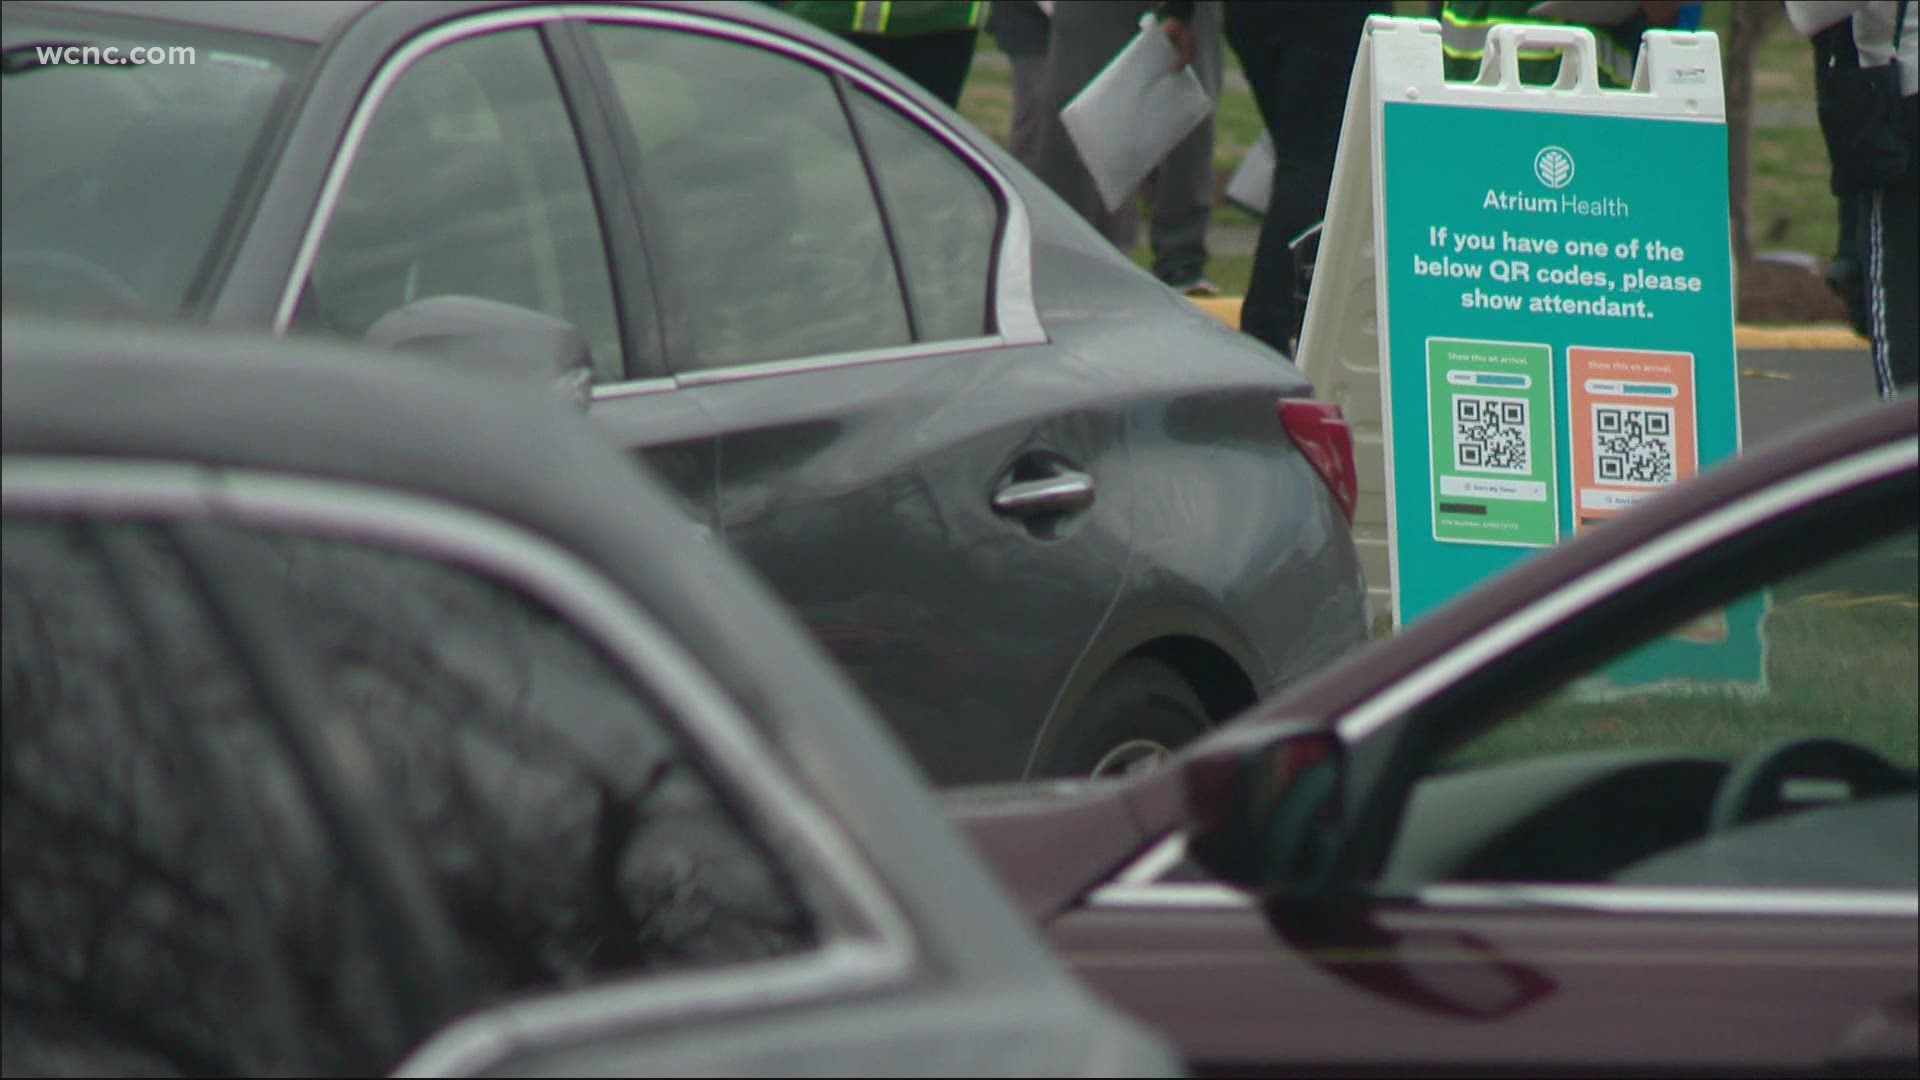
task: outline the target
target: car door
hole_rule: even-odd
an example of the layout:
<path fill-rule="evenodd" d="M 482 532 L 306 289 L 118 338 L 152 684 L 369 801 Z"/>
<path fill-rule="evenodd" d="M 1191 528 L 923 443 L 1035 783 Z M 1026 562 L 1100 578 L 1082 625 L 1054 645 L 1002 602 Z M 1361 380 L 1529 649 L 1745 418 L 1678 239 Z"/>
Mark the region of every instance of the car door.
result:
<path fill-rule="evenodd" d="M 666 346 L 675 381 L 696 398 L 719 434 L 718 520 L 725 537 L 799 612 L 941 782 L 1016 776 L 1026 771 L 1039 728 L 1118 591 L 1128 561 L 1130 500 L 1119 416 L 1107 377 L 1042 341 L 1024 294 L 1025 214 L 1011 190 L 918 107 L 857 68 L 796 42 L 722 22 L 676 17 L 668 27 L 638 16 L 586 24 L 639 186 L 642 228 L 668 312 Z"/>
<path fill-rule="evenodd" d="M 1916 897 L 1916 610 L 1920 602 L 1913 438 L 1909 434 L 1702 514 L 1662 549 L 1637 551 L 1634 578 L 1609 564 L 1553 594 L 1568 614 L 1515 611 L 1508 625 L 1532 623 L 1535 644 L 1467 661 L 1490 642 L 1470 639 L 1341 719 L 1359 809 L 1348 834 L 1375 838 L 1365 893 L 1316 909 L 1262 904 L 1185 864 L 1177 834 L 1057 923 L 1056 940 L 1084 977 L 1138 1016 L 1156 1018 L 1202 1072 L 1303 1065 L 1362 1072 L 1413 1067 L 1478 1074 L 1909 1075 L 1920 1061 L 1915 1022 L 1920 963 L 1920 897 Z M 1710 640 L 1718 620 L 1745 607 L 1765 610 L 1766 678 L 1761 687 L 1597 694 L 1585 680 L 1650 631 Z M 1554 672 L 1552 692 L 1510 697 L 1534 672 Z M 1595 590 L 1623 590 L 1620 604 L 1592 605 Z M 1434 687 L 1473 687 L 1453 698 Z"/>
<path fill-rule="evenodd" d="M 715 460 L 711 421 L 665 377 L 653 281 L 640 250 L 627 185 L 604 145 L 606 128 L 596 99 L 579 84 L 576 64 L 554 62 L 571 55 L 572 39 L 555 28 L 558 12 L 499 11 L 442 24 L 407 41 L 379 70 L 333 165 L 338 194 L 322 203 L 308 237 L 318 241 L 288 330 L 361 339 L 379 319 L 414 302 L 445 295 L 473 296 L 516 305 L 574 324 L 589 344 L 594 378 L 592 413 L 621 445 L 652 466 L 695 520 L 711 525 Z"/>
<path fill-rule="evenodd" d="M 977 1075 L 1081 1070 L 1089 1031 L 1107 1037 L 1063 980 L 988 999 L 951 970 L 930 971 L 924 938 L 846 837 L 679 645 L 570 554 L 494 519 L 387 491 L 231 471 L 215 483 L 188 469 L 117 465 L 39 467 L 9 461 L 5 514 L 6 1073 L 371 1074 L 884 1074 L 947 1069 Z M 1165 1068 L 1123 1041 L 1105 1068 Z"/>

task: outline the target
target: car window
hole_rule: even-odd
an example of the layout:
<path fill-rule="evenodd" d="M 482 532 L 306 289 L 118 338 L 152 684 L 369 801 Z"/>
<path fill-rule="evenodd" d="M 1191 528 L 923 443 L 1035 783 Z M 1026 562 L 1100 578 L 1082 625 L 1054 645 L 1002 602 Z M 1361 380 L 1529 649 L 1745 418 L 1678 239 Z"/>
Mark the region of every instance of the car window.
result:
<path fill-rule="evenodd" d="M 460 936 L 493 985 L 516 990 L 580 984 L 608 975 L 679 970 L 779 956 L 811 948 L 818 932 L 781 864 L 753 838 L 655 708 L 576 628 L 516 588 L 456 566 L 356 544 L 304 537 L 251 534 L 246 539 L 274 568 L 260 587 L 286 613 L 291 634 L 318 666 L 332 703 L 361 726 L 397 813 L 418 841 Z"/>
<path fill-rule="evenodd" d="M 315 822 L 327 800 L 293 768 L 272 720 L 240 676 L 241 658 L 190 598 L 180 566 L 150 530 L 122 525 L 103 530 L 137 553 L 134 589 L 165 631 L 157 661 L 141 663 L 136 628 L 121 616 L 77 523 L 8 521 L 5 551 L 5 956 L 9 1043 L 20 1015 L 46 1046 L 18 1044 L 111 1071 L 237 1074 L 387 1071 L 429 1028 L 408 1020 L 387 928 L 412 917 L 374 903 L 360 863 Z M 316 681 L 336 764 L 377 820 L 401 837 L 433 895 L 435 922 L 458 950 L 444 1016 L 542 991 L 789 956 L 814 948 L 822 937 L 800 885 L 715 788 L 650 700 L 570 624 L 520 590 L 472 569 L 353 542 L 197 525 L 189 538 L 216 555 L 217 571 L 272 613 L 273 637 Z M 406 940 L 433 938 L 411 922 Z"/>
<path fill-rule="evenodd" d="M 356 888 L 342 887 L 294 771 L 258 719 L 236 669 L 186 597 L 179 567 L 136 529 L 106 538 L 79 522 L 7 520 L 4 533 L 3 783 L 0 856 L 5 1074 L 10 1075 L 253 1075 L 366 1073 L 404 1048 L 369 933 L 369 909 Z M 103 541 L 116 545 L 121 594 L 100 554 Z M 123 600 L 137 593 L 150 636 Z"/>
<path fill-rule="evenodd" d="M 991 331 L 988 298 L 992 278 L 991 265 L 1000 207 L 984 180 L 949 148 L 889 106 L 858 90 L 848 96 L 893 227 L 919 338 L 933 341 L 972 337 Z"/>
<path fill-rule="evenodd" d="M 676 292 L 692 355 L 676 358 L 681 367 L 704 369 L 902 345 L 911 339 L 899 277 L 876 200 L 833 79 L 823 71 L 755 46 L 697 35 L 619 24 L 594 24 L 591 35 L 606 63 L 620 114 L 633 136 L 650 213 L 648 243 L 659 273 Z"/>
<path fill-rule="evenodd" d="M 1406 883 L 1437 878 L 1460 880 L 1612 881 L 1647 884 L 1906 887 L 1916 884 L 1916 765 L 1920 763 L 1920 616 L 1920 545 L 1911 524 L 1903 533 L 1792 576 L 1784 576 L 1579 680 L 1456 748 L 1415 789 L 1387 875 Z M 1626 687 L 1622 672 L 1647 677 L 1655 650 L 1676 640 L 1710 647 L 1727 639 L 1729 624 L 1756 617 L 1762 621 L 1763 682 L 1667 681 Z"/>
<path fill-rule="evenodd" d="M 261 149 L 287 115 L 288 90 L 300 81 L 310 50 L 289 41 L 227 33 L 122 12 L 106 14 L 9 5 L 1 28 L 7 53 L 0 116 L 0 287 L 9 306 L 169 315 L 195 304 L 207 287 L 224 223 L 260 176 Z"/>
<path fill-rule="evenodd" d="M 353 161 L 294 318 L 294 328 L 360 338 L 381 317 L 412 302 L 442 295 L 465 295 L 517 305 L 572 323 L 586 336 L 598 378 L 624 379 L 623 356 L 604 238 L 574 128 L 537 30 L 521 29 L 464 39 L 435 50 L 410 66 L 381 101 Z"/>

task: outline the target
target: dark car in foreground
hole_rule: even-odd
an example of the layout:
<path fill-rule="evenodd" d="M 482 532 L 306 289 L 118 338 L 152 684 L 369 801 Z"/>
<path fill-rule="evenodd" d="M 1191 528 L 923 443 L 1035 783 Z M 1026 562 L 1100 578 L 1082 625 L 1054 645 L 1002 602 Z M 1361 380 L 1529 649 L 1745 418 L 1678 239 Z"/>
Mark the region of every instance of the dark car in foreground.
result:
<path fill-rule="evenodd" d="M 1080 975 L 1125 1009 L 1170 1034 L 1199 1074 L 1722 1076 L 1913 1075 L 1920 1067 L 1920 798 L 1915 769 L 1920 727 L 1919 413 L 1907 399 L 1751 453 L 1527 563 L 1188 749 L 1171 768 L 1133 780 L 956 792 L 949 804 Z M 1709 640 L 1723 612 L 1764 605 L 1765 677 L 1759 684 L 1602 685 L 1597 676 L 1670 634 Z"/>
<path fill-rule="evenodd" d="M 938 781 L 1125 772 L 1365 642 L 1364 589 L 1349 529 L 1355 476 L 1345 426 L 1286 359 L 1212 321 L 1132 264 L 973 126 L 862 51 L 758 3 L 521 4 L 440 1 L 416 3 L 6 4 L 0 284 L 14 305 L 151 315 L 432 350 L 457 367 L 519 367 L 566 380 L 609 439 L 653 465 L 688 513 L 754 566 L 839 660 Z"/>
<path fill-rule="evenodd" d="M 0 1073 L 28 1075 L 1168 1075 L 1166 1047 L 1084 991 L 1038 940 L 850 685 L 768 593 L 673 511 L 668 497 L 545 392 L 444 377 L 412 361 L 244 340 L 21 327 L 0 330 L 4 623 L 0 646 Z"/>

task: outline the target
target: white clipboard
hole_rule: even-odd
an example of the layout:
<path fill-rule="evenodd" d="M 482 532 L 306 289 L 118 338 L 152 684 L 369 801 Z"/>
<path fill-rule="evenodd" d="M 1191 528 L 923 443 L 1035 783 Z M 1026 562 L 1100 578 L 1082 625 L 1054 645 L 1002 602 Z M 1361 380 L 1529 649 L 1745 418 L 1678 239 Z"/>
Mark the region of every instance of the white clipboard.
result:
<path fill-rule="evenodd" d="M 1222 194 L 1227 201 L 1253 216 L 1264 217 L 1269 211 L 1272 183 L 1276 161 L 1275 150 L 1270 131 L 1263 130 L 1245 154 L 1240 165 L 1229 180 Z"/>
<path fill-rule="evenodd" d="M 1142 18 L 1140 32 L 1061 112 L 1061 119 L 1109 212 L 1119 208 L 1166 155 L 1216 108 L 1190 65 L 1177 71 L 1178 52 L 1151 14 Z"/>

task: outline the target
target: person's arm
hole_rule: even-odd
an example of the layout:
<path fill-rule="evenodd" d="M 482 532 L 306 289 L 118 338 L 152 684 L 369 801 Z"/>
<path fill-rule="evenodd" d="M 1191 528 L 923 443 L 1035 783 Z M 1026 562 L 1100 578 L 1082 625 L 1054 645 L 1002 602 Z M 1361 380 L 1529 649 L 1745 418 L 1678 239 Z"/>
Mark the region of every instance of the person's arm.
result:
<path fill-rule="evenodd" d="M 1848 18 L 1864 6 L 1863 0 L 1787 0 L 1785 5 L 1789 23 L 1803 36 L 1811 37 L 1823 30 Z"/>
<path fill-rule="evenodd" d="M 1162 0 L 1156 11 L 1156 15 L 1164 31 L 1179 53 L 1179 63 L 1175 70 L 1185 69 L 1194 59 L 1196 46 L 1191 24 L 1196 0 Z"/>

